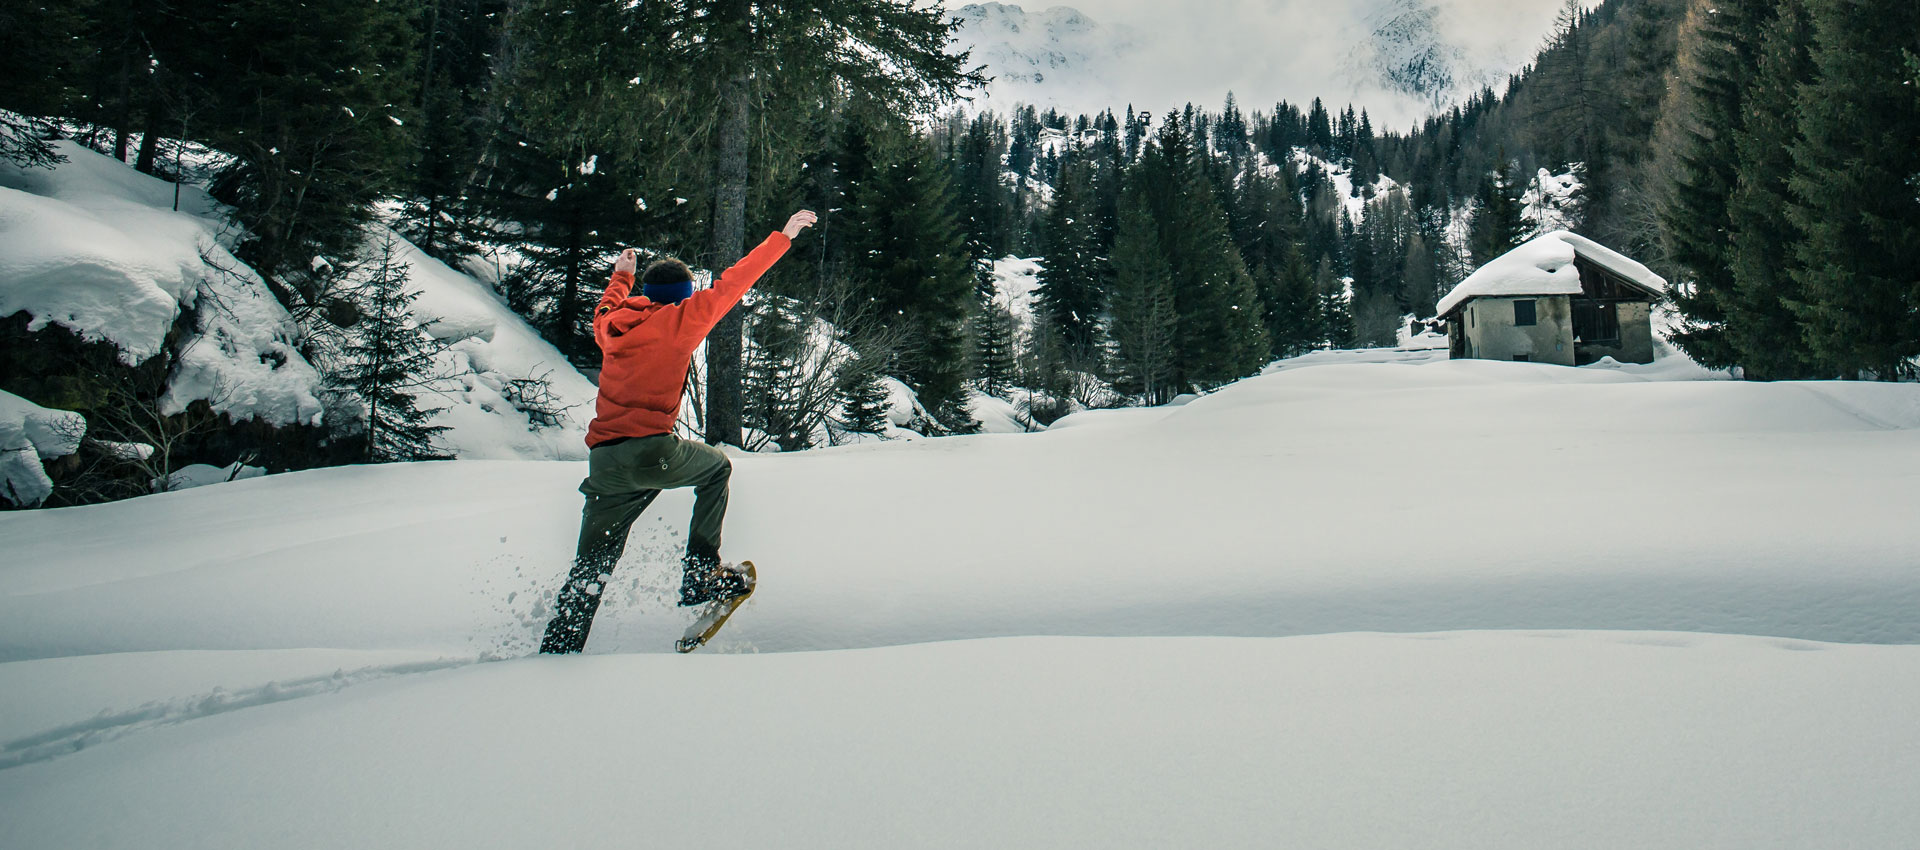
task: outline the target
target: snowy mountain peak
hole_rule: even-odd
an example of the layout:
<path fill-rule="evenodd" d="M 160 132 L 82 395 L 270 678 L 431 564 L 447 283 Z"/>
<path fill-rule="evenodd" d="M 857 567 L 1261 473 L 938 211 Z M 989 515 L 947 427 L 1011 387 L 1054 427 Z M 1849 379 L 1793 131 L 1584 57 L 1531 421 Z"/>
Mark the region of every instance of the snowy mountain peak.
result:
<path fill-rule="evenodd" d="M 1524 64 L 1552 25 L 1556 3 L 1515 4 L 1502 0 L 1357 0 L 1331 4 L 1318 0 L 1269 0 L 1236 8 L 1232 14 L 1194 15 L 1172 6 L 1106 1 L 1092 7 L 1093 15 L 1065 5 L 1038 11 L 1000 2 L 968 4 L 953 9 L 962 24 L 954 47 L 972 51 L 970 64 L 983 65 L 993 81 L 984 93 L 972 93 L 973 107 L 1004 110 L 1018 103 L 1089 113 L 1132 106 L 1144 112 L 1178 108 L 1186 104 L 1216 104 L 1231 90 L 1244 104 L 1303 103 L 1317 96 L 1369 109 L 1378 125 L 1405 127 L 1471 96 L 1487 85 L 1498 88 L 1510 73 Z"/>
<path fill-rule="evenodd" d="M 1412 96 L 1437 109 L 1445 107 L 1455 96 L 1457 79 L 1466 58 L 1463 50 L 1444 41 L 1438 25 L 1441 10 L 1430 0 L 1376 0 L 1361 20 L 1367 36 L 1355 44 L 1350 61 L 1350 69 L 1356 80 L 1376 81 L 1389 90 Z"/>
<path fill-rule="evenodd" d="M 975 105 L 1004 109 L 1018 103 L 1092 109 L 1094 104 L 1119 96 L 1107 88 L 1113 69 L 1120 67 L 1122 54 L 1132 49 L 1135 39 L 1128 29 L 1106 26 L 1071 7 L 1057 6 L 1033 13 L 1017 5 L 992 2 L 962 6 L 953 13 L 963 23 L 955 47 L 971 51 L 971 62 L 986 65 L 993 82 L 986 93 L 975 95 Z"/>

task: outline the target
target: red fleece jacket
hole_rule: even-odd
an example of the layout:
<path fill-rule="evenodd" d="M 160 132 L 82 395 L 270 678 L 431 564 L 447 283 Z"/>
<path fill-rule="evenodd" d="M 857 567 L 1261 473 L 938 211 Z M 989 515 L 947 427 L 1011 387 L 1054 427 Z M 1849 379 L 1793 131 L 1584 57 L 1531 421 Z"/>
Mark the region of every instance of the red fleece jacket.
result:
<path fill-rule="evenodd" d="M 594 421 L 589 426 L 586 441 L 590 447 L 621 437 L 641 437 L 672 432 L 685 390 L 685 380 L 692 355 L 713 328 L 790 246 L 790 239 L 777 231 L 724 273 L 711 288 L 697 292 L 675 305 L 660 304 L 641 296 L 628 297 L 635 281 L 631 272 L 616 271 L 596 309 L 594 321 L 595 339 L 604 354 Z"/>

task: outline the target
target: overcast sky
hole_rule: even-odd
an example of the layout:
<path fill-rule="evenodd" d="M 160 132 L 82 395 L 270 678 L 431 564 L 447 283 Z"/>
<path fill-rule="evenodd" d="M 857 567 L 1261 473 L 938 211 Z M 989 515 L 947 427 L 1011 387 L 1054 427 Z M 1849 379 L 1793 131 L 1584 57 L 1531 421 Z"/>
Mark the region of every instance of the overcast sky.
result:
<path fill-rule="evenodd" d="M 1161 109 L 1189 101 L 1216 109 L 1229 89 L 1248 110 L 1286 99 L 1298 103 L 1320 96 L 1334 102 L 1385 100 L 1380 95 L 1353 87 L 1350 72 L 1356 39 L 1367 31 L 1361 20 L 1383 0 L 1192 0 L 1183 3 L 1164 0 L 1069 0 L 1065 2 L 1010 3 L 1034 13 L 1060 4 L 1074 8 L 1104 25 L 1128 27 L 1137 38 L 1139 47 L 1125 56 L 1121 68 L 1103 75 L 1111 90 L 1091 95 L 1102 102 L 1120 96 L 1145 108 Z M 1437 0 L 1447 40 L 1476 56 L 1516 64 L 1533 56 L 1564 0 Z M 1407 103 L 1377 102 L 1371 105 L 1384 124 L 1412 124 L 1422 111 Z M 947 0 L 950 9 L 967 4 L 961 0 Z"/>

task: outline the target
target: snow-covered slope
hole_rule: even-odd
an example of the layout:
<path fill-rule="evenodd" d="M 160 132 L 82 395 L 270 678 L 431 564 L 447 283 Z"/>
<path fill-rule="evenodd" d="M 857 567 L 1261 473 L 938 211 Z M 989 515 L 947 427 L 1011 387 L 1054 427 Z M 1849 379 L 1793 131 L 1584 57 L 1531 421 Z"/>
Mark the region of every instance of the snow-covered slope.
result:
<path fill-rule="evenodd" d="M 1920 468 L 1920 386 L 1729 382 L 1673 361 L 1623 369 L 1437 359 L 1443 352 L 1318 353 L 1175 408 L 1079 413 L 1042 434 L 952 438 L 736 458 L 727 552 L 760 563 L 761 587 L 707 656 L 665 653 L 686 617 L 669 599 L 690 497 L 666 493 L 637 527 L 583 659 L 526 659 L 573 546 L 582 463 L 468 462 L 318 470 L 92 507 L 0 516 L 0 846 L 245 847 L 556 845 L 928 846 L 1707 847 L 1896 846 L 1920 829 L 1920 755 L 1907 708 L 1920 694 L 1920 544 L 1909 515 Z M 581 813 L 578 787 L 629 803 Z"/>
<path fill-rule="evenodd" d="M 68 161 L 54 169 L 26 169 L 0 162 L 0 316 L 29 313 L 31 330 L 58 324 L 89 340 L 113 343 L 129 366 L 157 356 L 182 308 L 199 308 L 197 328 L 182 344 L 165 402 L 169 414 L 200 398 L 237 420 L 258 419 L 274 425 L 318 423 L 322 413 L 320 376 L 297 350 L 298 328 L 261 279 L 229 252 L 237 236 L 223 225 L 216 203 L 197 187 L 175 187 L 69 141 L 55 145 Z"/>
<path fill-rule="evenodd" d="M 32 330 L 60 324 L 87 339 L 111 342 L 130 366 L 157 355 L 181 310 L 197 307 L 197 325 L 179 347 L 164 402 L 170 414 L 201 398 L 238 421 L 256 418 L 271 424 L 317 424 L 323 419 L 322 378 L 301 352 L 302 331 L 258 275 L 229 252 L 239 236 L 226 222 L 219 204 L 196 186 L 176 187 L 72 142 L 60 142 L 57 150 L 69 160 L 55 169 L 23 169 L 0 162 L 0 317 L 26 311 Z M 441 380 L 422 391 L 425 405 L 443 409 L 432 423 L 450 428 L 438 441 L 461 457 L 553 459 L 584 458 L 584 429 L 591 416 L 595 387 L 478 280 L 449 268 L 394 235 L 412 289 L 420 293 L 414 316 L 451 345 L 440 361 Z M 560 413 L 555 422 L 537 422 L 515 404 L 516 380 L 546 378 Z M 374 239 L 390 235 L 384 228 L 375 228 Z"/>
<path fill-rule="evenodd" d="M 382 236 L 393 235 L 408 272 L 409 286 L 421 294 L 412 307 L 413 317 L 450 346 L 440 357 L 441 374 L 451 376 L 437 384 L 423 402 L 442 409 L 432 423 L 451 428 L 438 440 L 462 459 L 585 459 L 585 430 L 593 415 L 597 388 L 483 283 L 450 267 L 382 228 Z M 521 408 L 516 382 L 545 380 L 558 416 L 544 422 Z"/>

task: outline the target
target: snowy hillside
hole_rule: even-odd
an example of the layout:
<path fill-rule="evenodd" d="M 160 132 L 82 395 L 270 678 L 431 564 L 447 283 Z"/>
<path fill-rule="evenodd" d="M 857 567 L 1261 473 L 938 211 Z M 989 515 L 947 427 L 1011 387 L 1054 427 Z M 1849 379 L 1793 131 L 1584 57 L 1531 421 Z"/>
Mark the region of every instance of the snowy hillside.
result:
<path fill-rule="evenodd" d="M 164 407 L 170 415 L 203 398 L 238 422 L 255 418 L 270 425 L 319 424 L 323 419 L 324 381 L 306 355 L 303 330 L 255 272 L 230 253 L 240 235 L 227 226 L 218 204 L 198 187 L 176 187 L 72 142 L 57 144 L 69 161 L 50 171 L 0 164 L 0 317 L 26 312 L 31 330 L 59 324 L 84 338 L 113 343 L 128 366 L 158 355 L 182 310 L 197 310 L 194 331 L 180 341 Z M 596 388 L 484 285 L 393 236 L 417 300 L 413 306 L 414 320 L 448 345 L 436 367 L 440 378 L 419 392 L 425 405 L 442 409 L 431 424 L 449 427 L 438 442 L 462 458 L 584 458 L 584 434 Z M 560 416 L 546 423 L 524 411 L 517 395 L 528 379 L 546 379 Z M 393 235 L 378 227 L 371 240 Z"/>
<path fill-rule="evenodd" d="M 258 419 L 273 425 L 318 423 L 322 413 L 320 376 L 297 350 L 298 328 L 261 279 L 229 252 L 236 238 L 221 222 L 216 203 L 200 190 L 183 186 L 175 210 L 175 187 L 76 144 L 62 140 L 55 147 L 69 161 L 53 170 L 25 169 L 0 161 L 0 316 L 28 313 L 31 331 L 58 324 L 88 340 L 111 342 L 129 367 L 158 355 L 182 309 L 200 308 L 197 329 L 181 343 L 180 361 L 170 381 L 169 414 L 200 398 L 237 420 Z"/>
<path fill-rule="evenodd" d="M 1178 407 L 1079 413 L 1044 433 L 885 443 L 736 459 L 727 553 L 760 563 L 761 587 L 707 654 L 665 653 L 687 616 L 668 601 L 690 497 L 670 491 L 638 525 L 583 658 L 527 658 L 574 543 L 582 463 L 485 461 L 316 470 L 90 507 L 0 516 L 0 847 L 675 846 L 1245 846 L 1526 848 L 1900 846 L 1920 830 L 1920 755 L 1909 708 L 1920 695 L 1920 545 L 1909 516 L 1920 469 L 1920 386 L 1728 382 L 1679 360 L 1612 368 L 1445 360 L 1443 351 L 1317 353 Z M 578 787 L 621 803 L 581 815 Z"/>
<path fill-rule="evenodd" d="M 995 79 L 986 92 L 974 94 L 974 106 L 1005 111 L 1019 102 L 1089 113 L 1129 106 L 1158 113 L 1190 103 L 1216 107 L 1231 90 L 1247 110 L 1286 100 L 1301 105 L 1318 96 L 1338 105 L 1349 101 L 1370 111 L 1377 127 L 1404 129 L 1431 112 L 1459 103 L 1486 86 L 1498 88 L 1536 52 L 1562 4 L 1554 0 L 1514 3 L 1497 0 L 1370 0 L 1333 4 L 1299 0 L 1194 8 L 1135 0 L 1079 0 L 1073 5 L 1030 9 L 1004 3 L 947 4 L 963 25 L 956 42 Z"/>

